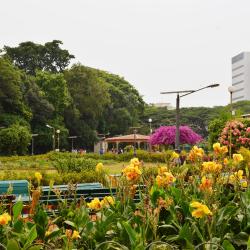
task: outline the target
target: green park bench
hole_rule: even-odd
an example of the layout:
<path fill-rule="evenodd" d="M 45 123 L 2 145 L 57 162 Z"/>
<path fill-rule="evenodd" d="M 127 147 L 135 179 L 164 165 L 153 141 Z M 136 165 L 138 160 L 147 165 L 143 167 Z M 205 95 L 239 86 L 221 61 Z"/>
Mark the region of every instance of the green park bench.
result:
<path fill-rule="evenodd" d="M 116 197 L 117 195 L 117 189 L 115 188 L 106 188 L 98 187 L 86 188 L 86 187 L 78 188 L 72 192 L 69 190 L 62 190 L 59 195 L 54 192 L 54 189 L 49 192 L 46 190 L 44 194 L 44 191 L 40 197 L 40 203 L 42 204 L 56 206 L 61 202 L 70 202 L 74 201 L 79 202 L 80 200 L 84 200 L 86 202 L 90 202 L 95 198 L 99 198 L 97 199 L 101 200 L 106 196 L 111 196 Z M 133 199 L 134 202 L 139 202 L 140 200 L 140 193 L 138 188 Z"/>
<path fill-rule="evenodd" d="M 20 200 L 24 202 L 28 202 L 31 200 L 29 192 L 29 184 L 27 180 L 8 180 L 4 181 L 0 181 L 0 196 L 5 197 L 6 197 L 6 195 L 13 198 L 12 201 L 13 202 L 15 203 L 16 201 Z"/>
<path fill-rule="evenodd" d="M 61 192 L 69 190 L 69 185 L 53 185 L 52 189 L 50 186 L 42 186 L 42 189 L 43 195 L 47 195 L 52 192 L 50 191 L 56 190 L 60 190 Z M 75 186 L 75 190 L 89 189 L 98 188 L 102 188 L 102 184 L 97 182 L 95 183 L 84 183 L 76 184 Z M 72 186 L 74 186 L 73 184 Z"/>

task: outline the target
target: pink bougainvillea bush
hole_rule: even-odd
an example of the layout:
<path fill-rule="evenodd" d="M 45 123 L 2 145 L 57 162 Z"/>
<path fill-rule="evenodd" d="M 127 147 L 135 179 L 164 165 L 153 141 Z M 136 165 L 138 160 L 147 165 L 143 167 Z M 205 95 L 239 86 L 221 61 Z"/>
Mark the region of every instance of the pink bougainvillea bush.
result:
<path fill-rule="evenodd" d="M 174 126 L 161 126 L 152 134 L 149 141 L 151 145 L 174 145 L 175 143 L 175 137 L 176 127 Z M 202 137 L 193 131 L 190 127 L 186 126 L 180 126 L 180 143 L 183 144 L 189 144 L 193 145 L 201 141 Z"/>
<path fill-rule="evenodd" d="M 248 148 L 250 147 L 250 127 L 248 126 L 249 124 L 236 120 L 232 121 L 227 122 L 225 127 L 222 132 L 220 137 L 219 140 L 221 144 L 229 146 L 230 144 L 230 130 L 231 132 L 231 145 L 233 150 L 237 150 L 238 149 L 242 146 Z"/>

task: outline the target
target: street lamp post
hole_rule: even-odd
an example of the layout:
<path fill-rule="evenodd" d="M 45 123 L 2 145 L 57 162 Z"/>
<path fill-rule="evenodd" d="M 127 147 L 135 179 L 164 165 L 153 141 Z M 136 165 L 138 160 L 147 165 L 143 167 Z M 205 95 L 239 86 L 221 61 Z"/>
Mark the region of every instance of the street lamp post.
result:
<path fill-rule="evenodd" d="M 139 127 L 130 127 L 130 129 L 133 129 L 134 137 L 134 143 L 133 141 L 134 147 L 134 153 L 133 154 L 135 158 L 136 156 L 136 137 L 137 129 L 141 128 Z"/>
<path fill-rule="evenodd" d="M 230 94 L 230 114 L 231 112 L 230 117 L 232 122 L 233 114 L 233 104 L 232 100 L 233 101 L 232 97 L 234 90 L 235 92 L 235 87 L 231 86 L 227 88 L 229 89 L 228 90 Z M 229 141 L 229 156 L 231 160 L 232 157 L 232 130 L 231 123 L 230 121 Z"/>
<path fill-rule="evenodd" d="M 175 142 L 175 150 L 179 152 L 180 150 L 180 128 L 179 130 L 180 124 L 180 98 L 185 96 L 202 90 L 208 88 L 212 88 L 217 87 L 220 85 L 218 84 L 213 84 L 206 86 L 196 90 L 191 90 L 177 91 L 165 92 L 161 92 L 161 94 L 177 94 L 176 101 L 176 125 Z M 180 95 L 181 94 L 183 95 Z"/>
<path fill-rule="evenodd" d="M 75 151 L 74 150 L 74 139 L 78 138 L 78 136 L 71 136 L 67 138 L 71 139 L 71 152 Z"/>
<path fill-rule="evenodd" d="M 53 130 L 53 136 L 52 134 L 53 144 L 53 152 L 55 149 L 55 128 L 48 124 L 46 124 L 46 128 L 47 127 Z"/>
<path fill-rule="evenodd" d="M 57 150 L 59 153 L 60 149 L 60 145 L 59 147 L 60 141 L 60 130 L 58 129 L 56 130 L 57 136 Z"/>
<path fill-rule="evenodd" d="M 150 128 L 150 134 L 152 134 L 152 128 L 151 123 L 152 125 L 152 119 L 150 117 L 148 120 Z"/>
<path fill-rule="evenodd" d="M 32 134 L 31 137 L 32 135 L 31 142 L 31 154 L 34 155 L 34 137 L 38 136 L 38 134 Z"/>
<path fill-rule="evenodd" d="M 101 142 L 100 143 L 100 152 L 102 152 L 102 154 L 105 153 L 105 152 L 107 148 L 105 146 L 105 142 L 103 141 L 107 138 L 105 137 L 110 134 L 109 132 L 107 133 L 98 133 L 97 135 L 99 138 Z M 100 136 L 102 137 L 99 137 Z"/>

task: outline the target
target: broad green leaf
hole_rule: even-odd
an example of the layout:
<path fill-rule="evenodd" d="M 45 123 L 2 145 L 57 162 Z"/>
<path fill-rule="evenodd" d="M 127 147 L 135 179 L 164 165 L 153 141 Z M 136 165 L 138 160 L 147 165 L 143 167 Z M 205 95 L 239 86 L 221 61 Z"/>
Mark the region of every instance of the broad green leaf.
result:
<path fill-rule="evenodd" d="M 129 237 L 131 245 L 134 246 L 135 246 L 136 242 L 136 234 L 132 227 L 131 226 L 128 222 L 122 222 L 122 224 L 126 231 Z"/>
<path fill-rule="evenodd" d="M 227 240 L 224 240 L 222 245 L 224 249 L 225 250 L 235 250 L 234 246 Z"/>
<path fill-rule="evenodd" d="M 192 225 L 192 226 L 197 234 L 197 235 L 202 242 L 204 242 L 204 239 L 200 231 L 196 225 L 195 224 L 194 222 Z"/>
<path fill-rule="evenodd" d="M 32 246 L 27 249 L 29 250 L 39 250 L 43 249 L 43 246 L 39 245 L 35 245 L 37 246 Z"/>
<path fill-rule="evenodd" d="M 21 232 L 23 228 L 24 223 L 23 222 L 22 220 L 18 220 L 14 223 L 13 228 L 14 228 L 16 232 L 21 233 Z"/>
<path fill-rule="evenodd" d="M 13 207 L 13 215 L 14 221 L 18 218 L 21 213 L 23 208 L 23 204 L 22 201 L 18 201 Z"/>
<path fill-rule="evenodd" d="M 16 240 L 12 239 L 10 241 L 9 239 L 7 246 L 7 250 L 20 250 L 21 249 L 18 244 Z"/>
<path fill-rule="evenodd" d="M 37 237 L 36 225 L 34 225 L 31 229 L 29 233 L 28 238 L 25 244 L 24 249 L 25 249 L 31 245 L 32 243 Z"/>
<path fill-rule="evenodd" d="M 64 220 L 64 223 L 73 227 L 76 228 L 76 226 L 74 222 L 66 220 L 65 222 Z"/>

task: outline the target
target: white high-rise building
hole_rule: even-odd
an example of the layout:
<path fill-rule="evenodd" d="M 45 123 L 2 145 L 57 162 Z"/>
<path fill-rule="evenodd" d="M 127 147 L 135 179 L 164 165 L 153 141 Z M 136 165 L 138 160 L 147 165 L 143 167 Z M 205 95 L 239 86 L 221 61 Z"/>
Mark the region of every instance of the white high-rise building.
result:
<path fill-rule="evenodd" d="M 242 52 L 232 58 L 232 85 L 234 89 L 232 95 L 232 101 L 235 102 L 245 100 L 250 100 L 250 52 Z"/>

